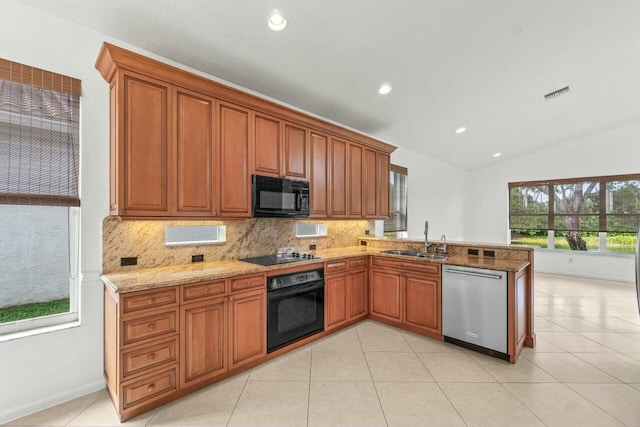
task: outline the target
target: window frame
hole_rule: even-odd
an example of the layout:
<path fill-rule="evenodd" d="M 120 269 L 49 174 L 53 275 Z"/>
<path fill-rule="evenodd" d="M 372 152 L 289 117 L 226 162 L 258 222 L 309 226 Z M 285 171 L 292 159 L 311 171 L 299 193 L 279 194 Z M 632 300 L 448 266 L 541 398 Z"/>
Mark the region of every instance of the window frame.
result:
<path fill-rule="evenodd" d="M 598 253 L 618 255 L 622 256 L 629 255 L 606 250 L 607 233 L 623 233 L 618 231 L 607 230 L 607 217 L 612 215 L 624 217 L 636 217 L 640 219 L 640 211 L 632 214 L 618 214 L 608 213 L 606 200 L 607 194 L 607 184 L 613 182 L 640 181 L 640 172 L 635 174 L 613 175 L 544 180 L 508 182 L 508 220 L 509 240 L 511 241 L 511 230 L 543 230 L 548 232 L 546 250 L 561 250 L 565 253 L 565 249 L 555 249 L 555 231 L 568 231 L 555 228 L 556 216 L 569 216 L 573 214 L 556 213 L 555 190 L 555 185 L 572 184 L 598 183 L 599 187 L 598 192 L 599 201 L 597 214 L 592 213 L 574 214 L 578 216 L 598 216 L 598 230 L 592 230 L 579 228 L 577 231 L 581 232 L 598 233 Z M 524 187 L 547 187 L 548 198 L 547 205 L 548 212 L 544 214 L 522 214 L 514 213 L 512 207 L 511 193 L 513 188 L 521 188 Z M 512 218 L 524 216 L 532 217 L 536 216 L 547 217 L 547 228 L 535 228 L 525 229 L 512 227 Z M 581 253 L 586 251 L 568 251 Z"/>

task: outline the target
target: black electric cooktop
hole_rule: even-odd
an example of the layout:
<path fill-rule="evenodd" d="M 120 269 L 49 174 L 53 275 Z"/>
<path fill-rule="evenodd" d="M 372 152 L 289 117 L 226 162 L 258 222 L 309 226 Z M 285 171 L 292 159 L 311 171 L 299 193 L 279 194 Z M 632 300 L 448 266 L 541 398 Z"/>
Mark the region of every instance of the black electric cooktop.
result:
<path fill-rule="evenodd" d="M 238 260 L 242 261 L 265 266 L 304 261 L 317 259 L 321 259 L 315 255 L 309 254 L 303 254 L 297 253 L 293 255 L 283 256 L 271 255 L 241 259 Z"/>

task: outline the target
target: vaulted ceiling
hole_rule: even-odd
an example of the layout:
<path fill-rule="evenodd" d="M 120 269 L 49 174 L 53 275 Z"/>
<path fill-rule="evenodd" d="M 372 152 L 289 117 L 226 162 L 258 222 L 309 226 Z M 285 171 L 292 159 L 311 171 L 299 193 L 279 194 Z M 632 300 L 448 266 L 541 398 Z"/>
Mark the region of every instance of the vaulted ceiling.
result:
<path fill-rule="evenodd" d="M 405 146 L 464 169 L 472 169 L 499 161 L 507 161 L 528 152 L 640 120 L 640 0 L 479 0 L 226 0 L 18 0 L 23 3 L 60 16 L 133 45 L 397 145 Z M 289 21 L 286 30 L 273 32 L 265 25 L 271 10 L 279 8 Z M 570 85 L 570 93 L 546 102 L 542 95 Z M 391 82 L 393 91 L 383 96 L 376 91 L 382 82 Z M 454 132 L 462 126 L 468 129 L 462 134 Z M 504 154 L 498 160 L 492 156 L 497 152 Z"/>

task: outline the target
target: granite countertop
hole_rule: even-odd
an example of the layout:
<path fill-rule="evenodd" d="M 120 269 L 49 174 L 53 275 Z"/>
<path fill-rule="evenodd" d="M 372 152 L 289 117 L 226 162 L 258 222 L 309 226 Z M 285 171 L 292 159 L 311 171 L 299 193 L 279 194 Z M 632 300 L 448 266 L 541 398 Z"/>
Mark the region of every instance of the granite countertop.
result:
<path fill-rule="evenodd" d="M 391 258 L 417 262 L 446 264 L 506 271 L 518 271 L 529 265 L 527 261 L 459 256 L 452 256 L 444 260 L 427 259 L 401 255 L 379 254 L 385 248 L 373 248 L 365 246 L 354 246 L 316 251 L 316 255 L 321 259 L 316 259 L 272 266 L 262 266 L 236 260 L 219 261 L 186 265 L 153 268 L 121 273 L 107 274 L 100 276 L 104 283 L 117 293 L 131 292 L 161 287 L 178 285 L 203 281 L 220 279 L 235 276 L 270 272 L 292 267 L 301 267 L 315 265 L 328 261 L 374 254 Z"/>

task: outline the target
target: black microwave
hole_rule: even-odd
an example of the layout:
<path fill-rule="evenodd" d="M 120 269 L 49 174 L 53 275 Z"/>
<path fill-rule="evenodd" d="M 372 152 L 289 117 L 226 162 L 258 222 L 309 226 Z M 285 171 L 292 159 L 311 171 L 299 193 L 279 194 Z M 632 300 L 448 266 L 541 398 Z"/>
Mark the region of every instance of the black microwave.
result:
<path fill-rule="evenodd" d="M 252 175 L 252 207 L 253 217 L 308 217 L 310 204 L 309 193 L 309 183 L 306 181 L 294 180 L 256 175 Z"/>

